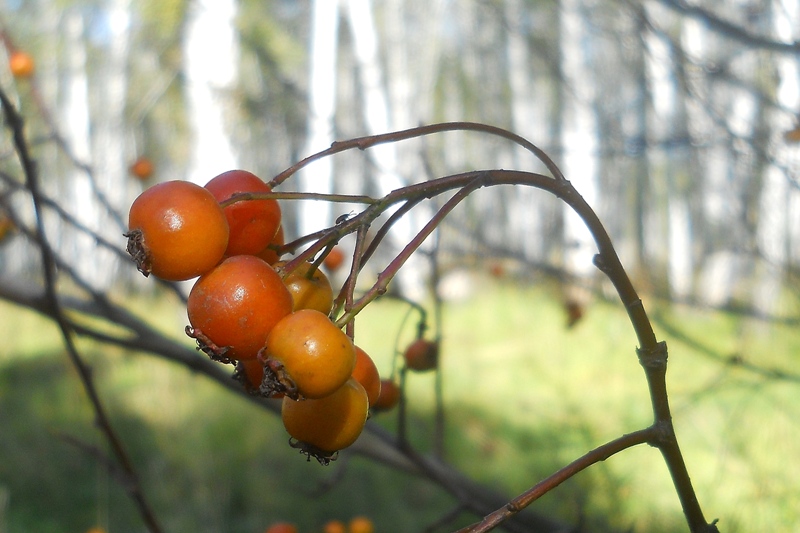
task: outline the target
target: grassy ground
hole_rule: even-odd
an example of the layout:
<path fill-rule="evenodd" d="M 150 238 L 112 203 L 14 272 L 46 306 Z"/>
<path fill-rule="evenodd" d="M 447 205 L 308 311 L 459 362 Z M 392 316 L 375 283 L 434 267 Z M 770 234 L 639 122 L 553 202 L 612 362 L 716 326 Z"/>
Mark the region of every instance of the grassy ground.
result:
<path fill-rule="evenodd" d="M 272 519 L 297 521 L 302 532 L 315 533 L 326 520 L 364 514 L 374 518 L 381 533 L 419 532 L 452 509 L 452 499 L 431 485 L 359 458 L 325 467 L 306 461 L 287 446 L 285 432 L 276 418 L 199 377 L 158 360 L 81 343 L 114 421 L 138 467 L 147 493 L 167 531 L 261 532 Z M 445 310 L 443 361 L 447 458 L 473 477 L 514 495 L 589 449 L 619 435 L 649 425 L 651 414 L 647 391 L 634 352 L 636 340 L 620 307 L 596 302 L 576 327 L 566 331 L 562 309 L 545 289 L 493 282 L 490 289 Z M 669 384 L 677 432 L 707 518 L 719 518 L 722 532 L 790 531 L 799 520 L 797 480 L 800 476 L 800 383 L 766 377 L 714 359 L 734 355 L 753 364 L 793 369 L 800 346 L 800 334 L 792 328 L 753 323 L 737 317 L 680 308 L 661 308 L 645 303 L 660 321 L 655 330 L 670 346 Z M 63 440 L 64 433 L 104 449 L 105 443 L 92 424 L 92 415 L 74 372 L 65 361 L 54 326 L 16 308 L 1 307 L 0 333 L 5 339 L 0 364 L 0 533 L 84 531 L 96 523 L 113 532 L 143 531 L 140 520 L 118 484 L 92 456 Z M 629 450 L 581 474 L 535 504 L 533 508 L 575 524 L 581 521 L 596 530 L 685 531 L 678 503 L 659 453 L 650 447 Z M 357 341 L 375 357 L 382 373 L 389 373 L 397 331 L 408 309 L 395 301 L 373 305 L 357 323 Z M 430 445 L 434 377 L 415 374 L 408 379 L 412 438 L 423 449 Z M 185 318 L 169 304 L 148 302 L 147 313 L 166 330 L 180 334 Z M 395 415 L 385 414 L 374 420 L 393 429 Z M 678 337 L 677 332 L 703 342 L 698 346 Z"/>

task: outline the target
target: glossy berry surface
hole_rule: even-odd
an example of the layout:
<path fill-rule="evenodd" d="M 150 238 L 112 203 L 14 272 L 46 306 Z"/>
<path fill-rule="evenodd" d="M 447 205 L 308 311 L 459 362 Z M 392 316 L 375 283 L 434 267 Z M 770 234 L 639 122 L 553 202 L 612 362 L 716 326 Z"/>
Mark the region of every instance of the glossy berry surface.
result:
<path fill-rule="evenodd" d="M 320 451 L 331 453 L 348 447 L 358 438 L 366 422 L 368 413 L 368 398 L 363 388 L 355 379 L 349 379 L 333 393 L 318 399 L 293 400 L 285 396 L 282 405 L 282 421 L 288 433 L 295 439 Z"/>
<path fill-rule="evenodd" d="M 367 393 L 370 407 L 376 402 L 380 394 L 381 388 L 381 379 L 377 368 L 372 358 L 360 347 L 355 346 L 356 356 L 356 363 L 352 375 L 365 389 Z"/>
<path fill-rule="evenodd" d="M 190 293 L 187 304 L 188 315 L 191 326 L 200 332 L 218 347 L 225 350 L 224 356 L 233 360 L 254 359 L 266 343 L 267 338 L 274 326 L 291 312 L 292 303 L 291 296 L 278 275 L 272 267 L 257 257 L 244 255 L 229 257 L 210 272 L 199 278 Z"/>
<path fill-rule="evenodd" d="M 355 348 L 349 337 L 324 314 L 316 310 L 304 309 L 292 313 L 276 324 L 267 338 L 267 348 L 265 354 L 271 367 L 278 368 L 287 382 L 288 394 L 293 395 L 295 390 L 298 395 L 307 398 L 320 398 L 332 393 L 351 377 L 356 361 Z"/>
<path fill-rule="evenodd" d="M 167 181 L 148 188 L 135 199 L 129 211 L 128 251 L 135 260 L 140 271 L 146 275 L 152 274 L 164 280 L 181 281 L 196 277 L 211 270 L 222 258 L 228 243 L 228 225 L 224 215 L 214 197 L 204 187 L 185 181 Z"/>
<path fill-rule="evenodd" d="M 283 278 L 286 286 L 293 298 L 293 307 L 295 311 L 302 309 L 314 309 L 327 315 L 331 310 L 333 303 L 333 290 L 327 276 L 318 268 L 314 268 L 312 263 L 304 262 Z M 280 262 L 275 265 L 279 269 L 283 267 L 284 262 Z"/>
<path fill-rule="evenodd" d="M 230 229 L 230 235 L 226 256 L 247 254 L 254 255 L 263 251 L 275 236 L 281 223 L 281 208 L 275 199 L 240 200 L 224 207 L 224 210 Z M 214 177 L 205 186 L 219 202 L 223 202 L 240 193 L 268 193 L 272 190 L 257 176 L 245 170 L 231 170 Z"/>

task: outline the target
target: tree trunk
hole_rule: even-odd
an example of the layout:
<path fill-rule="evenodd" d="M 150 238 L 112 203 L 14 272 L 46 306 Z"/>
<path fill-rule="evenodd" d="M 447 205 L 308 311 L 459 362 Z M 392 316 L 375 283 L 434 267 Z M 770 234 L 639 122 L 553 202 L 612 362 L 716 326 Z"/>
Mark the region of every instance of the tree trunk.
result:
<path fill-rule="evenodd" d="M 757 245 L 762 261 L 755 288 L 754 303 L 757 310 L 765 314 L 774 312 L 779 299 L 783 281 L 783 273 L 789 262 L 790 236 L 799 234 L 797 228 L 790 229 L 790 221 L 797 222 L 798 214 L 790 215 L 790 206 L 797 207 L 800 200 L 797 188 L 790 188 L 789 177 L 780 165 L 789 159 L 788 148 L 782 143 L 777 145 L 771 161 L 766 167 L 759 202 L 759 215 L 757 231 Z M 797 109 L 800 104 L 800 89 L 798 82 L 800 75 L 796 58 L 783 56 L 775 60 L 779 80 L 776 97 L 779 109 Z M 800 14 L 797 2 L 775 2 L 773 9 L 774 34 L 777 40 L 787 42 L 794 41 L 793 30 Z M 775 138 L 794 126 L 780 110 L 767 120 L 772 132 L 771 138 Z"/>
<path fill-rule="evenodd" d="M 192 148 L 187 173 L 187 180 L 203 185 L 217 174 L 237 167 L 237 156 L 233 147 L 225 117 L 229 115 L 229 92 L 234 87 L 238 74 L 238 50 L 235 26 L 236 0 L 196 0 L 189 3 L 189 12 L 183 44 L 186 85 L 185 89 L 189 120 L 193 134 Z"/>
<path fill-rule="evenodd" d="M 597 124 L 593 78 L 587 53 L 592 47 L 591 32 L 579 0 L 564 0 L 561 4 L 559 28 L 562 80 L 561 111 L 562 171 L 589 204 L 596 207 L 599 198 L 597 180 L 599 162 L 598 153 Z M 569 274 L 586 279 L 594 273 L 592 260 L 596 250 L 596 246 L 582 220 L 571 210 L 565 207 L 563 236 L 565 248 L 564 255 L 564 266 Z M 585 299 L 579 285 L 570 288 L 575 294 L 566 295 L 570 299 Z"/>
<path fill-rule="evenodd" d="M 66 68 L 59 111 L 59 126 L 72 155 L 82 165 L 90 165 L 91 158 L 90 137 L 90 121 L 86 51 L 84 43 L 84 20 L 82 12 L 77 9 L 69 9 L 65 14 L 63 21 L 64 46 L 63 51 Z M 101 213 L 97 203 L 90 178 L 84 170 L 69 162 L 63 166 L 63 180 L 65 207 L 80 223 L 94 229 Z M 92 280 L 96 267 L 93 259 L 96 248 L 94 239 L 88 235 L 78 232 L 68 224 L 62 224 L 60 230 L 61 243 L 56 244 L 56 249 L 67 258 L 73 258 L 72 263 L 81 277 L 86 280 Z"/>
<path fill-rule="evenodd" d="M 337 88 L 337 49 L 339 14 L 338 0 L 313 0 L 309 68 L 309 95 L 308 138 L 303 157 L 329 147 L 334 139 L 334 123 Z M 333 192 L 333 162 L 331 158 L 325 158 L 300 171 L 298 178 L 299 190 L 308 192 L 327 193 Z M 298 209 L 298 231 L 301 236 L 324 228 L 333 223 L 330 204 L 326 202 L 300 202 Z"/>
<path fill-rule="evenodd" d="M 688 137 L 686 118 L 683 108 L 685 94 L 681 89 L 675 64 L 680 60 L 665 37 L 647 31 L 643 43 L 646 53 L 646 84 L 649 88 L 653 119 L 649 121 L 648 134 L 652 134 L 648 156 L 649 175 L 653 181 L 666 183 L 666 239 L 667 283 L 670 294 L 674 299 L 683 300 L 690 298 L 693 290 L 694 266 L 691 211 L 686 190 L 681 178 L 686 169 L 688 147 L 681 146 L 680 140 Z M 642 199 L 638 224 L 643 227 L 656 224 L 655 215 L 651 209 L 656 207 L 651 199 L 649 208 Z M 652 20 L 672 20 L 673 14 L 661 6 L 654 5 L 646 11 Z M 644 238 L 648 231 L 641 231 L 640 245 L 642 257 L 647 257 L 656 245 L 663 241 L 656 236 L 656 244 L 647 245 Z"/>
<path fill-rule="evenodd" d="M 112 242 L 116 242 L 127 228 L 124 214 L 128 207 L 126 164 L 129 159 L 125 151 L 127 129 L 125 114 L 128 80 L 127 62 L 130 39 L 130 0 L 112 0 L 106 13 L 108 33 L 103 61 L 97 74 L 96 95 L 93 100 L 97 106 L 93 110 L 93 177 L 95 185 L 106 204 L 105 209 L 101 208 L 99 220 L 94 221 L 93 226 L 98 233 Z M 92 258 L 95 271 L 93 279 L 99 286 L 108 287 L 116 278 L 119 256 L 99 247 Z"/>
<path fill-rule="evenodd" d="M 509 28 L 506 49 L 510 95 L 512 130 L 541 147 L 547 146 L 551 141 L 549 137 L 550 127 L 548 112 L 551 104 L 546 75 L 532 63 L 530 46 L 528 40 L 536 14 L 531 12 L 534 8 L 525 6 L 520 0 L 507 0 L 505 6 L 505 19 Z M 514 191 L 515 200 L 506 207 L 510 210 L 507 231 L 518 243 L 519 251 L 527 261 L 543 261 L 546 247 L 545 231 L 546 195 L 529 187 L 517 187 Z M 513 153 L 513 165 L 522 170 L 541 170 L 541 165 L 531 153 L 521 147 L 516 147 Z"/>
<path fill-rule="evenodd" d="M 383 70 L 379 61 L 378 38 L 370 0 L 348 0 L 347 12 L 358 70 L 363 106 L 364 122 L 369 136 L 391 131 L 388 94 L 383 78 Z M 397 160 L 396 145 L 392 143 L 372 147 L 368 153 L 374 190 L 380 197 L 407 184 L 397 170 Z M 396 279 L 400 292 L 411 299 L 419 300 L 425 296 L 423 264 L 418 254 L 411 257 L 397 275 Z M 403 217 L 394 224 L 387 235 L 387 243 L 390 247 L 389 253 L 396 254 L 405 246 L 422 227 L 412 213 Z M 390 217 L 394 209 L 385 214 Z"/>

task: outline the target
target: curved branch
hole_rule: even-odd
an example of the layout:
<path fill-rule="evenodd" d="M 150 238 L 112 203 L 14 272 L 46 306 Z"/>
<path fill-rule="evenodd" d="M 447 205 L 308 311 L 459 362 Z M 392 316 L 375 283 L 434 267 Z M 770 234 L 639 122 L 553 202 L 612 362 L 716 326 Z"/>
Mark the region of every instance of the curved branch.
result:
<path fill-rule="evenodd" d="M 484 533 L 490 531 L 509 518 L 518 513 L 542 496 L 576 474 L 597 463 L 603 461 L 624 450 L 645 443 L 653 437 L 654 429 L 652 427 L 624 435 L 592 450 L 554 473 L 492 513 L 484 517 L 482 521 L 462 529 L 457 533 Z"/>

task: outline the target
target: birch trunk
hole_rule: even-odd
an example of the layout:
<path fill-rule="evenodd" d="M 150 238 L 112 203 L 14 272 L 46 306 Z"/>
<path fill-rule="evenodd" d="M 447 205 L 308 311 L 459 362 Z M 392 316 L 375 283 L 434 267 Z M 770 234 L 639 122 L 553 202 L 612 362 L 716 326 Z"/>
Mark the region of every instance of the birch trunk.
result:
<path fill-rule="evenodd" d="M 339 0 L 313 0 L 309 68 L 309 92 L 308 139 L 302 156 L 309 155 L 329 147 L 334 139 L 334 125 L 337 77 L 337 47 L 339 16 Z M 324 158 L 301 171 L 298 176 L 299 190 L 308 192 L 329 193 L 333 192 L 333 162 L 331 158 Z M 317 231 L 331 224 L 332 220 L 331 207 L 328 202 L 301 202 L 298 208 L 298 233 L 304 235 Z"/>
<path fill-rule="evenodd" d="M 559 28 L 562 77 L 561 114 L 561 141 L 563 148 L 563 158 L 562 171 L 590 205 L 597 206 L 598 197 L 598 159 L 597 118 L 595 114 L 595 93 L 588 53 L 592 49 L 591 32 L 582 9 L 582 3 L 577 0 L 564 0 L 561 4 Z M 563 237 L 565 245 L 564 264 L 567 272 L 580 278 L 589 278 L 594 272 L 593 257 L 597 249 L 581 218 L 565 207 Z M 578 289 L 577 294 L 566 297 L 580 299 L 585 298 Z"/>
<path fill-rule="evenodd" d="M 113 213 L 103 209 L 100 216 L 94 223 L 95 230 L 112 242 L 118 240 L 120 234 L 127 229 L 122 215 L 128 208 L 126 164 L 127 158 L 125 149 L 126 133 L 125 107 L 128 82 L 127 62 L 130 39 L 130 0 L 112 0 L 106 13 L 108 31 L 105 54 L 97 76 L 100 82 L 96 84 L 94 101 L 96 105 L 93 114 L 93 176 L 95 185 L 107 204 L 106 209 L 113 209 Z M 119 260 L 117 256 L 106 250 L 98 248 L 93 257 L 95 271 L 94 279 L 100 286 L 107 287 L 115 280 Z"/>
<path fill-rule="evenodd" d="M 59 107 L 59 126 L 73 157 L 85 165 L 90 165 L 91 156 L 90 141 L 90 122 L 87 67 L 84 40 L 84 21 L 82 11 L 72 8 L 65 13 L 63 21 L 64 44 L 63 51 L 66 70 L 63 82 L 62 100 Z M 63 174 L 65 191 L 64 196 L 67 210 L 81 223 L 91 228 L 96 227 L 100 212 L 89 176 L 85 171 L 71 164 L 67 164 Z M 95 241 L 90 236 L 77 232 L 69 225 L 63 224 L 61 228 L 61 243 L 57 248 L 65 257 L 70 258 L 79 275 L 87 280 L 91 280 L 96 269 L 93 259 L 95 248 Z"/>
<path fill-rule="evenodd" d="M 383 79 L 383 70 L 379 61 L 378 38 L 370 0 L 348 0 L 347 13 L 358 68 L 363 104 L 364 121 L 369 136 L 393 130 L 389 119 L 390 114 L 387 89 Z M 396 146 L 392 143 L 378 145 L 370 149 L 368 155 L 373 168 L 372 174 L 373 186 L 380 197 L 407 184 L 398 172 Z M 401 293 L 410 298 L 419 300 L 424 296 L 423 267 L 418 255 L 413 255 L 399 272 L 396 278 Z M 423 226 L 415 221 L 414 212 L 399 219 L 392 227 L 387 236 L 392 255 L 398 253 Z"/>
<path fill-rule="evenodd" d="M 683 94 L 681 90 L 675 64 L 678 59 L 664 36 L 646 32 L 643 45 L 647 51 L 645 68 L 652 110 L 652 118 L 648 127 L 654 147 L 648 151 L 648 168 L 653 180 L 667 182 L 667 219 L 666 223 L 667 239 L 667 282 L 671 297 L 680 300 L 690 299 L 693 291 L 694 263 L 691 231 L 692 223 L 687 191 L 681 181 L 682 169 L 688 164 L 686 148 L 671 148 L 672 140 L 683 138 L 687 135 L 686 115 L 683 111 Z M 648 8 L 648 16 L 653 20 L 668 21 L 673 19 L 672 13 L 658 5 Z M 653 214 L 642 208 L 638 223 L 643 226 L 654 225 Z M 640 245 L 642 257 L 647 257 L 650 247 L 644 241 L 644 236 Z M 656 242 L 661 242 L 660 238 L 651 235 Z"/>
<path fill-rule="evenodd" d="M 183 44 L 186 84 L 186 98 L 193 139 L 192 149 L 187 171 L 187 180 L 203 185 L 217 174 L 237 167 L 237 156 L 230 140 L 229 127 L 225 120 L 231 105 L 228 92 L 234 87 L 238 74 L 238 51 L 235 28 L 236 0 L 197 0 L 189 3 L 189 15 Z"/>
<path fill-rule="evenodd" d="M 764 174 L 759 203 L 759 216 L 757 232 L 758 250 L 763 261 L 759 271 L 753 300 L 757 310 L 766 314 L 774 312 L 779 299 L 783 281 L 783 273 L 789 262 L 790 238 L 798 235 L 798 228 L 790 229 L 790 222 L 798 223 L 797 207 L 800 203 L 800 196 L 796 188 L 790 188 L 789 179 L 781 165 L 790 159 L 790 150 L 785 144 L 779 143 Z M 779 78 L 777 97 L 778 107 L 784 109 L 797 109 L 800 104 L 800 72 L 796 57 L 782 56 L 775 61 Z M 773 33 L 778 41 L 791 42 L 797 38 L 794 32 L 800 12 L 797 1 L 777 1 L 773 2 Z M 793 124 L 784 113 L 777 112 L 770 122 L 773 138 L 779 138 L 782 132 L 792 128 Z M 790 206 L 795 208 L 794 213 L 790 210 Z"/>
<path fill-rule="evenodd" d="M 549 97 L 548 85 L 543 75 L 534 70 L 528 39 L 535 14 L 519 0 L 507 0 L 505 6 L 505 20 L 509 27 L 506 49 L 511 105 L 512 131 L 543 147 L 550 143 L 549 135 L 550 125 L 547 111 L 552 104 Z M 507 207 L 511 212 L 509 216 L 509 227 L 505 229 L 519 244 L 521 256 L 530 261 L 544 261 L 546 240 L 544 219 L 546 212 L 545 195 L 530 187 L 518 187 L 514 189 L 515 200 Z M 529 151 L 517 146 L 512 154 L 514 167 L 524 170 L 540 170 L 541 165 Z"/>

